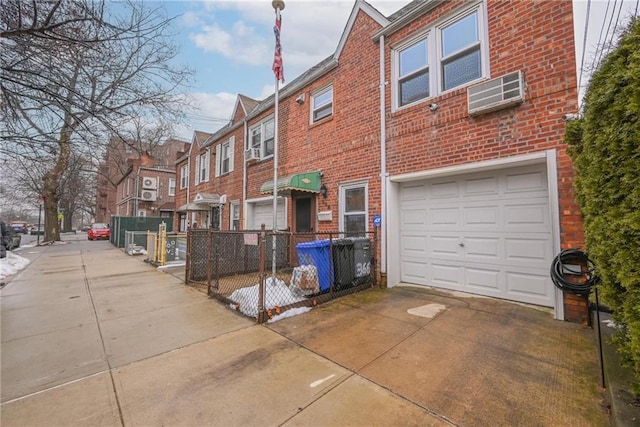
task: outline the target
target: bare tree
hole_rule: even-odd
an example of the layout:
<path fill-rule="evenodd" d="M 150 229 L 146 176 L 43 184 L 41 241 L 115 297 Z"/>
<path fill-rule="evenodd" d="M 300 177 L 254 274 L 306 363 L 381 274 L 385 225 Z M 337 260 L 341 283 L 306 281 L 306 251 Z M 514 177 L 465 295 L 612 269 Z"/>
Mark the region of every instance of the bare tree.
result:
<path fill-rule="evenodd" d="M 175 68 L 169 63 L 177 53 L 170 41 L 170 20 L 163 18 L 160 10 L 148 10 L 142 2 L 106 3 L 102 0 L 60 0 L 51 2 L 12 0 L 3 0 L 0 45 L 1 68 L 0 81 L 1 96 L 0 107 L 7 120 L 3 121 L 1 155 L 8 157 L 16 157 L 48 166 L 42 177 L 41 195 L 44 199 L 45 215 L 45 241 L 59 240 L 60 230 L 57 223 L 58 206 L 64 191 L 64 175 L 76 153 L 89 155 L 103 151 L 109 135 L 118 135 L 134 120 L 142 119 L 148 122 L 168 123 L 179 121 L 182 105 L 177 95 L 192 73 L 188 70 Z M 107 5 L 115 7 L 113 11 L 108 10 Z"/>

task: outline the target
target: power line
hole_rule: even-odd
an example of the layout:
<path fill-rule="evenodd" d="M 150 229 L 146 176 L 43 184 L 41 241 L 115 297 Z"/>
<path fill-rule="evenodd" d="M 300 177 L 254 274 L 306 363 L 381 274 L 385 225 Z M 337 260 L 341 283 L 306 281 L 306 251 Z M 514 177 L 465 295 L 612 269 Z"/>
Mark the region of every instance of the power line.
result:
<path fill-rule="evenodd" d="M 578 91 L 582 86 L 582 78 L 584 71 L 584 62 L 586 49 L 588 29 L 588 26 L 590 18 L 590 14 L 591 0 L 588 0 L 587 4 L 585 24 L 583 40 L 582 53 L 579 78 Z"/>

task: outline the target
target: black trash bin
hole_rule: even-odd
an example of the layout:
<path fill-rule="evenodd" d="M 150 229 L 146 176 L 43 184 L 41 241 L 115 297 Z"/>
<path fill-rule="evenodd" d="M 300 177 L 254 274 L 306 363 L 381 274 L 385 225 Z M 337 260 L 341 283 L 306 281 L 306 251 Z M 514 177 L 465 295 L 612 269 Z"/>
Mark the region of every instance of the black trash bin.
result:
<path fill-rule="evenodd" d="M 349 239 L 339 239 L 333 241 L 333 253 L 334 275 L 334 286 L 335 290 L 341 290 L 352 286 L 354 279 L 354 254 L 353 250 L 354 246 L 354 242 Z"/>
<path fill-rule="evenodd" d="M 354 280 L 355 284 L 362 284 L 370 282 L 371 266 L 371 241 L 365 237 L 351 238 L 354 246 L 354 262 L 353 266 L 354 270 Z"/>

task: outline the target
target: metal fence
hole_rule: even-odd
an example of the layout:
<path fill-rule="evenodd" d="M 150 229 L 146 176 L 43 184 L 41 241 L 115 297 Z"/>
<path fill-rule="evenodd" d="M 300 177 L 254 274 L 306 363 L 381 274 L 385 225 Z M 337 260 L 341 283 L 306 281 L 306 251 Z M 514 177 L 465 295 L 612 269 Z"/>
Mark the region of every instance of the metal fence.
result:
<path fill-rule="evenodd" d="M 244 314 L 263 322 L 292 308 L 313 306 L 337 297 L 366 289 L 377 284 L 376 260 L 377 236 L 375 232 L 351 234 L 335 232 L 331 233 L 301 233 L 260 231 L 218 231 L 207 229 L 193 229 L 188 232 L 186 254 L 185 283 L 206 289 L 207 294 L 223 301 Z"/>

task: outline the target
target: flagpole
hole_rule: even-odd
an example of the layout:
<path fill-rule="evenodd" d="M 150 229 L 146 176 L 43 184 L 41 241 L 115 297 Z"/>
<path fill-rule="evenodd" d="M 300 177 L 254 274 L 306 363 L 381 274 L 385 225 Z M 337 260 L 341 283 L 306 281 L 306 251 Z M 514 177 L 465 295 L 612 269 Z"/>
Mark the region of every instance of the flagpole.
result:
<path fill-rule="evenodd" d="M 276 239 L 277 223 L 278 172 L 278 161 L 279 107 L 279 87 L 280 79 L 283 79 L 280 46 L 280 34 L 279 36 L 281 18 L 279 12 L 285 8 L 284 0 L 272 0 L 272 6 L 275 10 L 276 18 L 276 27 L 273 31 L 277 31 L 276 36 L 276 49 L 274 61 L 275 82 L 274 107 L 274 144 L 273 167 L 273 225 L 272 248 L 272 286 L 276 286 L 277 254 L 277 243 Z M 277 64 L 279 68 L 276 71 L 275 67 Z M 275 63 L 279 60 L 278 64 Z"/>

